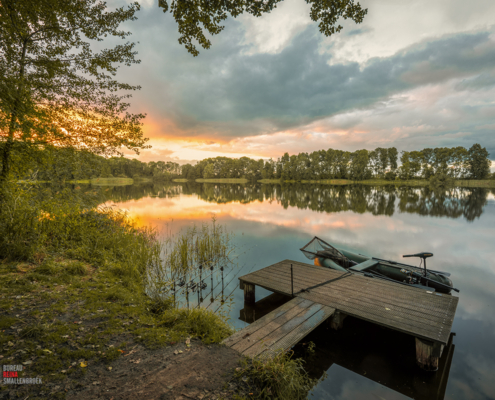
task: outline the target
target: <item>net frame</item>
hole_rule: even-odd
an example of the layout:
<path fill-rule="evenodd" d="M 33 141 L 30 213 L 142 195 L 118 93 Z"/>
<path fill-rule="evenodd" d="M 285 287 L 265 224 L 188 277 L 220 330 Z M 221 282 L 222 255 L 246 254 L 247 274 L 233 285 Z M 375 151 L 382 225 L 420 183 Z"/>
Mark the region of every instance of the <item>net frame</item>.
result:
<path fill-rule="evenodd" d="M 316 258 L 325 258 L 330 259 L 345 268 L 348 268 L 352 265 L 349 259 L 344 255 L 337 249 L 325 241 L 320 238 L 316 236 L 313 239 L 300 249 L 303 253 L 308 259 L 313 260 Z"/>

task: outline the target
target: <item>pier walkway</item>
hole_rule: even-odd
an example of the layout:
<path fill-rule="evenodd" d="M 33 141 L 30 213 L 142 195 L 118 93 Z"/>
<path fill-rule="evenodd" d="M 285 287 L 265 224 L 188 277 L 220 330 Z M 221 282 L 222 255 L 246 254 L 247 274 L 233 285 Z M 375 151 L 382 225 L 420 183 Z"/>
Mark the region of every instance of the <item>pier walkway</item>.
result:
<path fill-rule="evenodd" d="M 333 329 L 342 328 L 343 320 L 348 315 L 406 333 L 416 338 L 416 349 L 417 361 L 424 369 L 435 370 L 438 366 L 438 359 L 448 341 L 458 301 L 458 297 L 378 279 L 339 271 L 290 260 L 285 260 L 244 276 L 240 277 L 240 288 L 244 290 L 246 303 L 254 303 L 255 286 L 259 286 L 271 291 L 289 296 L 295 296 L 292 300 L 225 340 L 225 344 L 248 356 L 267 355 L 277 350 L 290 348 L 325 320 L 330 318 Z"/>

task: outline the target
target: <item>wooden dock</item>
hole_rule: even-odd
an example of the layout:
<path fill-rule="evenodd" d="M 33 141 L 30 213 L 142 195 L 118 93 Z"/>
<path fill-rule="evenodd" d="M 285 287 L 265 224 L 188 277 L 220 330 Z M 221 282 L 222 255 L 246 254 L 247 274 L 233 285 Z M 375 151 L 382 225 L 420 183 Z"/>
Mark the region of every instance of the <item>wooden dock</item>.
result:
<path fill-rule="evenodd" d="M 342 327 L 343 319 L 348 315 L 406 333 L 416 338 L 416 347 L 417 361 L 426 370 L 437 370 L 438 360 L 448 341 L 458 301 L 457 297 L 374 278 L 334 270 L 289 260 L 285 260 L 239 278 L 241 289 L 244 289 L 246 303 L 254 303 L 255 286 L 259 286 L 271 291 L 294 297 L 289 303 L 277 309 L 225 340 L 225 344 L 248 356 L 267 355 L 277 350 L 290 348 L 326 319 L 330 318 L 331 325 L 335 329 Z M 293 273 L 291 280 L 291 264 Z"/>
<path fill-rule="evenodd" d="M 268 357 L 280 350 L 286 350 L 296 344 L 329 317 L 334 314 L 335 309 L 312 301 L 296 297 L 285 304 L 239 331 L 225 340 L 224 344 L 240 352 L 241 354 L 252 357 L 259 356 L 264 357 Z"/>

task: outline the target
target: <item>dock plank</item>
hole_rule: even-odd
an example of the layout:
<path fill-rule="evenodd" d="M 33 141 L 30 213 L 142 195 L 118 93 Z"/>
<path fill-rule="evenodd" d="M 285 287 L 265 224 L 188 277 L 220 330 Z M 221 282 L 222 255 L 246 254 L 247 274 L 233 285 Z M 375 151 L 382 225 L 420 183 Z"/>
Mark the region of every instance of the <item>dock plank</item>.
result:
<path fill-rule="evenodd" d="M 247 334 L 249 335 L 253 333 L 264 326 L 273 319 L 273 315 L 280 316 L 292 308 L 300 303 L 305 299 L 302 298 L 295 298 L 275 310 L 274 309 L 274 314 L 270 313 L 266 315 L 244 328 L 238 331 L 224 340 L 222 343 L 230 347 L 239 341 Z"/>
<path fill-rule="evenodd" d="M 263 358 L 273 357 L 275 355 L 280 351 L 284 351 L 289 349 L 300 341 L 323 322 L 335 313 L 335 309 L 330 307 L 324 306 L 320 310 L 311 316 L 298 326 L 277 340 L 272 342 L 272 344 L 266 343 L 267 347 L 260 353 L 257 354 Z"/>
<path fill-rule="evenodd" d="M 422 338 L 446 344 L 449 336 L 458 302 L 458 298 L 450 295 L 429 293 L 425 290 L 401 285 L 391 282 L 368 278 L 355 274 L 350 274 L 289 260 L 286 260 L 239 278 L 243 282 L 254 284 L 269 290 L 287 295 L 291 295 L 290 270 L 290 264 L 293 264 L 294 278 L 294 295 L 338 310 L 350 315 Z M 301 291 L 308 288 L 309 292 Z"/>
<path fill-rule="evenodd" d="M 446 318 L 450 315 L 446 310 L 444 301 L 440 304 L 431 304 L 427 303 L 432 299 L 434 300 L 439 296 L 432 294 L 437 297 L 424 297 L 422 293 L 418 296 L 411 297 L 411 293 L 406 297 L 391 291 L 382 292 L 379 299 L 376 298 L 376 289 L 370 279 L 351 276 L 353 280 L 352 286 L 346 283 L 343 284 L 338 281 L 310 290 L 316 293 L 320 293 L 324 294 L 330 292 L 339 291 L 339 295 L 342 299 L 355 297 L 358 292 L 360 299 L 365 300 L 369 303 L 379 304 L 398 312 L 405 312 L 421 320 L 430 321 L 432 325 L 443 324 L 448 324 L 452 322 L 453 318 Z M 290 285 L 290 275 L 270 275 L 277 272 L 261 271 L 257 277 L 272 278 L 282 284 Z M 295 289 L 301 287 L 308 287 L 314 278 L 308 278 L 306 276 L 297 277 L 298 284 L 294 286 L 296 294 L 300 291 Z M 328 289 L 331 285 L 331 290 Z"/>
<path fill-rule="evenodd" d="M 244 337 L 242 340 L 230 347 L 242 353 L 252 346 L 266 338 L 269 334 L 276 330 L 281 326 L 292 321 L 298 316 L 304 313 L 313 306 L 313 313 L 321 309 L 322 305 L 313 302 L 313 301 L 305 299 L 304 301 L 294 306 L 287 312 L 282 315 L 277 317 L 275 312 L 269 313 L 272 319 L 267 321 L 261 328 L 248 336 Z"/>

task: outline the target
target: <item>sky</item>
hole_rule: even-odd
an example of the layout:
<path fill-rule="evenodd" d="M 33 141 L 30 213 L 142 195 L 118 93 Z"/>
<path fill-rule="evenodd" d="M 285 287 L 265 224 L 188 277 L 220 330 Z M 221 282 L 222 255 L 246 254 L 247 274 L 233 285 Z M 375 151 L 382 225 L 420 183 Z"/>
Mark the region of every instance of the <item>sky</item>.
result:
<path fill-rule="evenodd" d="M 258 18 L 247 15 L 227 19 L 223 32 L 211 38 L 212 46 L 208 51 L 198 47 L 200 55 L 194 58 L 178 41 L 177 25 L 169 13 L 165 14 L 157 5 L 157 0 L 143 0 L 137 21 L 127 22 L 123 28 L 132 32 L 130 40 L 139 42 L 136 47 L 141 64 L 121 68 L 117 76 L 120 81 L 142 86 L 131 98 L 132 111 L 146 113 L 144 132 L 152 148 L 141 152 L 138 158 L 143 161 L 174 161 L 182 164 L 216 156 L 263 158 L 278 158 L 286 152 L 293 154 L 331 148 L 351 151 L 395 146 L 399 151 L 419 150 L 428 147 L 470 146 L 478 142 L 489 151 L 491 160 L 495 159 L 495 2 L 491 0 L 407 0 L 365 0 L 360 3 L 369 11 L 361 25 L 349 20 L 339 21 L 344 28 L 340 33 L 325 37 L 308 15 L 310 7 L 304 0 L 286 0 L 270 13 Z M 120 0 L 113 0 L 108 6 L 120 5 Z"/>

